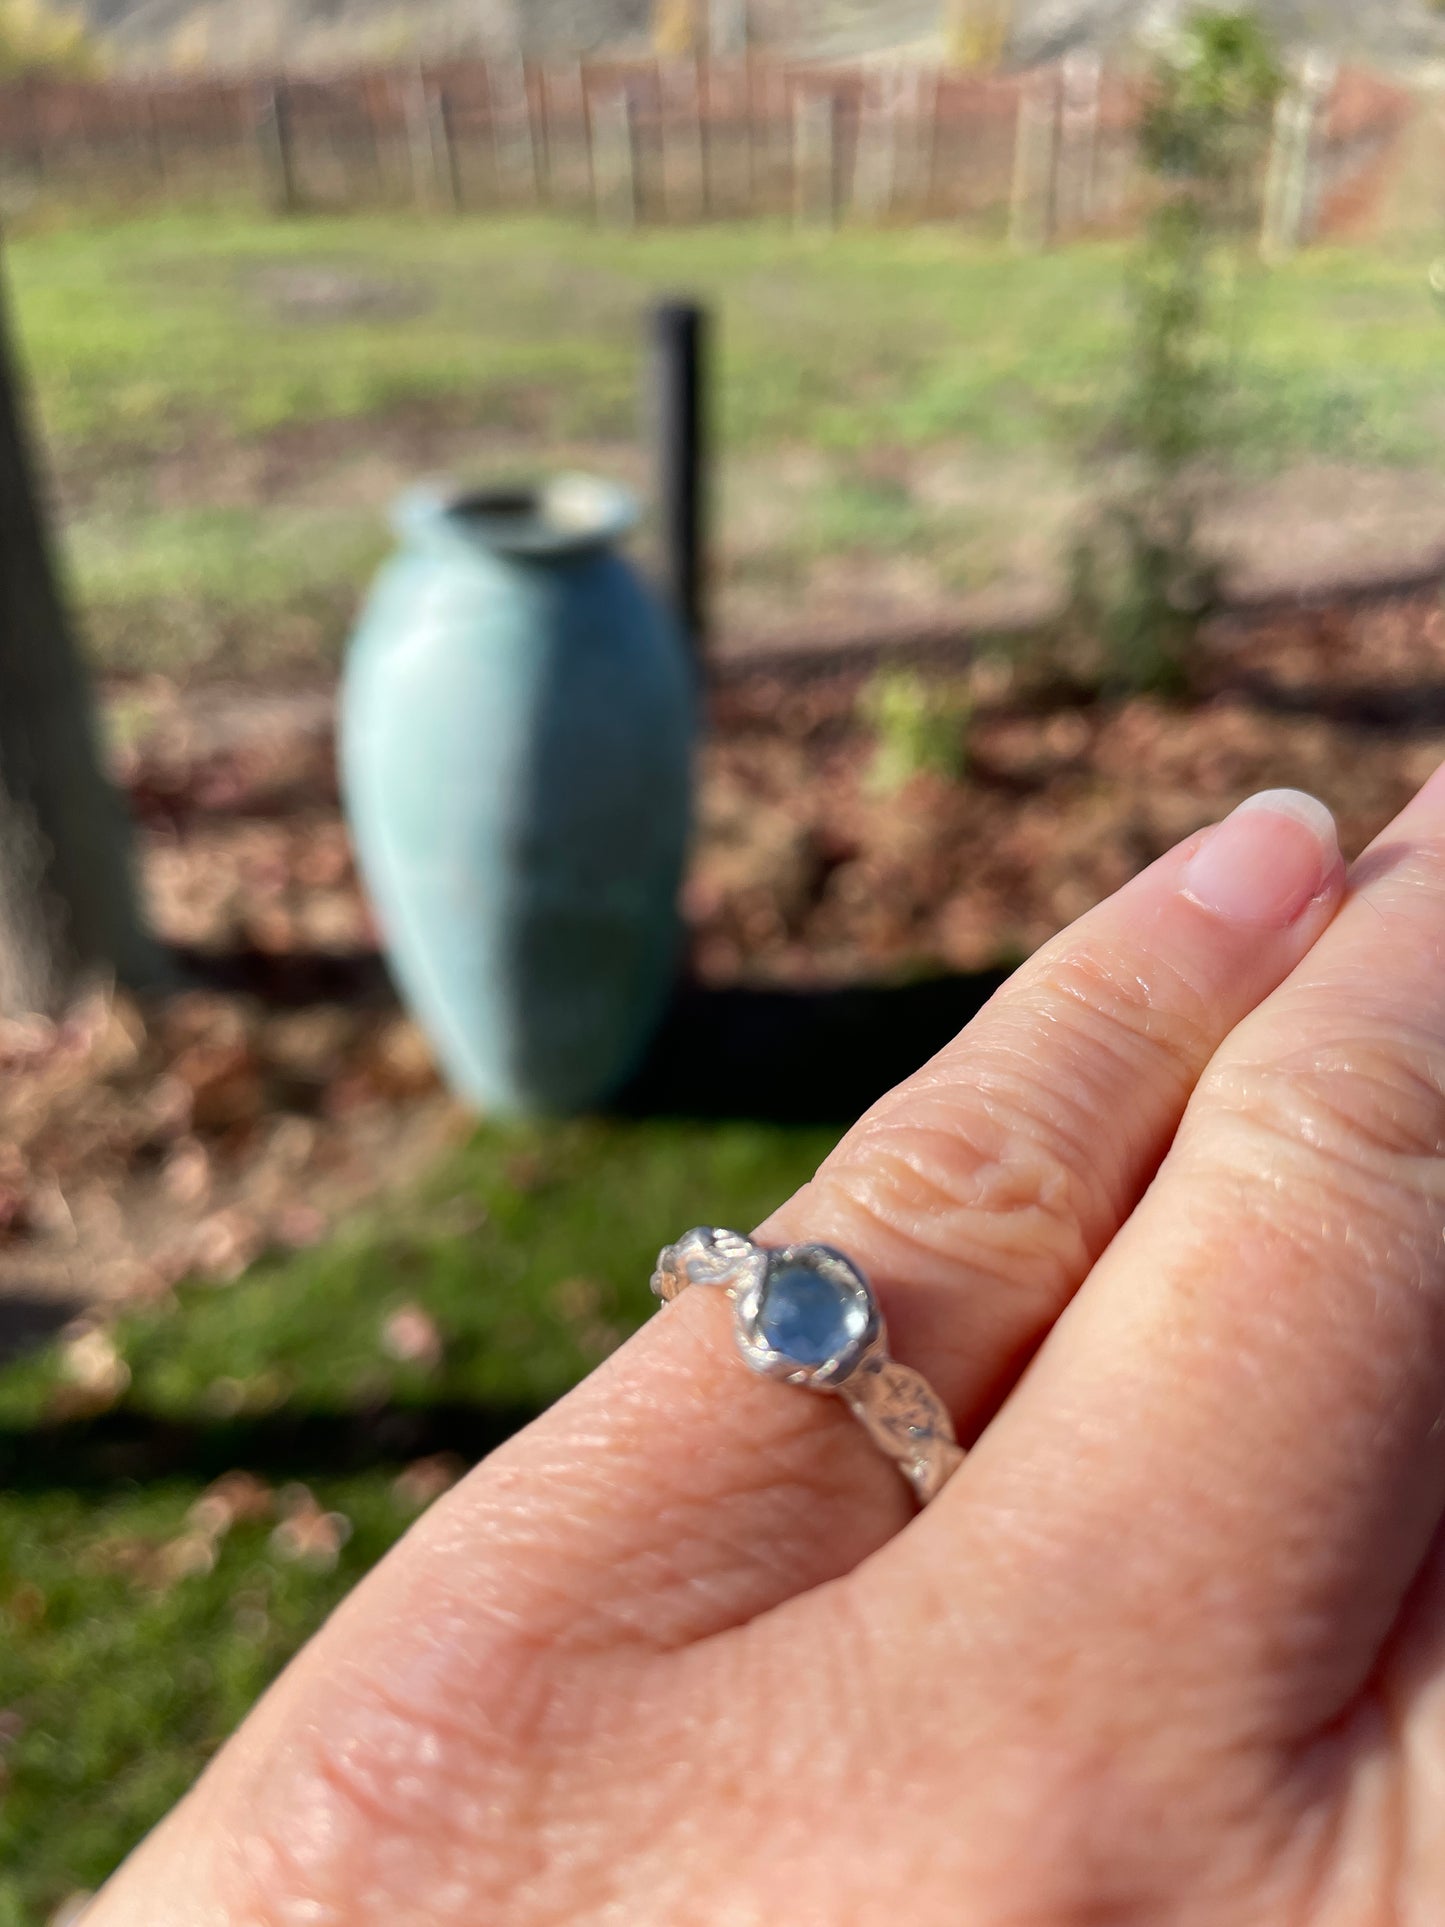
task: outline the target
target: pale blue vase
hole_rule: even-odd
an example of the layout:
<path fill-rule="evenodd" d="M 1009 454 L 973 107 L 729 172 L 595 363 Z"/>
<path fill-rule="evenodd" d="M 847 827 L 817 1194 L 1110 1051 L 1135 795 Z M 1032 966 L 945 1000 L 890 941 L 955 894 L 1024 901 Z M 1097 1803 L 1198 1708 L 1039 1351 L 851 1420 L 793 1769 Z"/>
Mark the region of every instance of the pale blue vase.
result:
<path fill-rule="evenodd" d="M 694 702 L 692 669 L 678 627 L 613 546 L 636 519 L 632 498 L 607 484 L 571 476 L 534 490 L 457 492 L 432 487 L 405 498 L 395 519 L 402 546 L 377 579 L 348 656 L 341 710 L 342 781 L 357 853 L 398 989 L 431 1039 L 452 1088 L 488 1113 L 571 1113 L 599 1106 L 637 1068 L 668 1001 L 679 946 L 678 900 L 688 829 Z"/>

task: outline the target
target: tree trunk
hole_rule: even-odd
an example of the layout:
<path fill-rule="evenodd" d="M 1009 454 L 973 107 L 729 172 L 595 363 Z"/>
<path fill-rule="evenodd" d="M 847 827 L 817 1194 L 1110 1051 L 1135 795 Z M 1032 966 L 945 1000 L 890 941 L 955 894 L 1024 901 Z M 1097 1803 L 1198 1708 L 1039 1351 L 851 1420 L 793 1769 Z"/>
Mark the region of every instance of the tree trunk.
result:
<path fill-rule="evenodd" d="M 159 957 L 139 922 L 130 874 L 127 827 L 118 801 L 102 770 L 84 667 L 72 638 L 37 488 L 20 386 L 0 290 L 0 1016 L 52 1011 L 88 974 L 144 984 L 159 975 Z"/>

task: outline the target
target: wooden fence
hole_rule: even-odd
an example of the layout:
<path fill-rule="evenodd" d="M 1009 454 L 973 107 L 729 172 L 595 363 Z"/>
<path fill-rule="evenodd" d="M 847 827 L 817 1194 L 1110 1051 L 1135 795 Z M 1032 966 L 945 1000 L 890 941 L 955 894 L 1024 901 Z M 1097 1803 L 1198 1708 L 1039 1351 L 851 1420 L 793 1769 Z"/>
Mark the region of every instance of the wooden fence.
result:
<path fill-rule="evenodd" d="M 0 88 L 0 194 L 129 199 L 257 195 L 278 212 L 412 205 L 440 211 L 545 206 L 586 211 L 617 225 L 783 214 L 804 222 L 1006 220 L 1020 245 L 1044 246 L 1056 235 L 1127 226 L 1138 206 L 1135 83 L 1087 56 L 1021 76 L 981 78 L 921 67 L 825 69 L 759 62 L 461 63 L 322 78 L 88 84 L 36 82 Z M 1362 215 L 1413 111 L 1409 93 L 1366 74 L 1312 70 L 1281 104 L 1261 210 L 1273 244 L 1289 247 Z"/>

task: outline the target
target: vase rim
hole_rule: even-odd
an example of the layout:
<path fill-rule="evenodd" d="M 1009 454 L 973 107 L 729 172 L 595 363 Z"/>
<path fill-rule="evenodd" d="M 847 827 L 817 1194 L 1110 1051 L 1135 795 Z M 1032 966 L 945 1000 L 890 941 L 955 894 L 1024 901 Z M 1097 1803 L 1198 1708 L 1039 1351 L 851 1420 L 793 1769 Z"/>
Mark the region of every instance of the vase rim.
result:
<path fill-rule="evenodd" d="M 590 475 L 569 473 L 532 481 L 474 485 L 448 480 L 430 481 L 408 492 L 398 504 L 393 520 L 399 534 L 406 540 L 456 539 L 488 551 L 517 556 L 563 556 L 610 545 L 632 530 L 640 513 L 636 498 L 621 485 Z"/>

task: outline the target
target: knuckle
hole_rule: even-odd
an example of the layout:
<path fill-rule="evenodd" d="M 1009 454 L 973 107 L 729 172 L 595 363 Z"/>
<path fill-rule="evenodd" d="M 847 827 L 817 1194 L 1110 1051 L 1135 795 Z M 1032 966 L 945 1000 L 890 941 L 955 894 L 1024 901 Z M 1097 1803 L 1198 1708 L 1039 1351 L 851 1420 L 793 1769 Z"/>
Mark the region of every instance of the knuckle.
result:
<path fill-rule="evenodd" d="M 1270 1138 L 1276 1154 L 1327 1164 L 1341 1176 L 1427 1186 L 1441 1181 L 1436 1163 L 1445 1149 L 1445 1053 L 1440 1040 L 1402 1013 L 1362 1007 L 1348 1014 L 1343 1029 L 1337 1000 L 1326 1010 L 1296 1012 L 1288 1030 L 1257 1055 L 1228 1054 L 1211 1066 L 1199 1085 L 1198 1104 L 1207 1119 L 1248 1126 Z"/>
<path fill-rule="evenodd" d="M 1134 1196 L 1161 1106 L 1181 1106 L 1218 1041 L 1219 1021 L 1209 997 L 1178 967 L 1156 957 L 1145 964 L 1110 945 L 1081 939 L 1060 947 L 1019 978 L 972 1034 L 940 1055 L 918 1078 L 888 1094 L 844 1141 L 808 1187 L 809 1215 L 872 1254 L 876 1269 L 918 1283 L 955 1281 L 961 1271 L 1006 1283 L 1012 1303 L 1026 1295 L 1051 1313 L 1087 1272 Z"/>
<path fill-rule="evenodd" d="M 1184 972 L 1158 957 L 1150 960 L 1147 975 L 1116 950 L 1083 945 L 1065 952 L 1041 974 L 1038 990 L 1054 1008 L 1055 1025 L 1064 1029 L 1068 1054 L 1081 1076 L 1097 1083 L 1100 1065 L 1122 1064 L 1132 1074 L 1145 1069 L 1155 1080 L 1166 1078 L 1189 1089 L 1214 1049 L 1220 1025 L 1211 1000 Z"/>
<path fill-rule="evenodd" d="M 1052 1258 L 1057 1267 L 1080 1277 L 1114 1228 L 1140 1157 L 1131 1120 L 1157 1115 L 1157 1105 L 1141 1098 L 1141 1086 L 1155 1093 L 1161 1083 L 1183 1100 L 1216 1041 L 1208 1001 L 1180 974 L 1157 965 L 1145 977 L 1112 950 L 1080 945 L 1056 956 L 997 1011 L 986 1033 L 938 1059 L 928 1074 L 884 1100 L 822 1169 L 814 1191 L 851 1220 L 862 1217 L 891 1240 L 902 1236 L 935 1252 L 957 1252 L 961 1238 Z"/>
<path fill-rule="evenodd" d="M 1315 1281 L 1308 1302 L 1318 1304 L 1321 1291 L 1342 1303 L 1358 1292 L 1370 1294 L 1374 1317 L 1401 1317 L 1433 1328 L 1445 1311 L 1441 1290 L 1445 1192 L 1445 1055 L 1422 1039 L 1402 1048 L 1400 1028 L 1377 1013 L 1357 1012 L 1343 1033 L 1335 1012 L 1333 1036 L 1328 1025 L 1303 1023 L 1294 1041 L 1261 1056 L 1228 1055 L 1203 1080 L 1185 1133 L 1191 1168 L 1210 1179 L 1201 1195 L 1203 1217 L 1234 1245 L 1245 1238 L 1273 1275 L 1303 1275 Z"/>
<path fill-rule="evenodd" d="M 814 1195 L 831 1218 L 862 1226 L 871 1246 L 897 1252 L 902 1263 L 989 1270 L 990 1253 L 1011 1274 L 1019 1257 L 1027 1254 L 1032 1272 L 1077 1274 L 1088 1265 L 1090 1253 L 1082 1227 L 1097 1215 L 1085 1166 L 1060 1146 L 1056 1133 L 1042 1130 L 1031 1108 L 993 1086 L 984 1105 L 956 1092 L 936 1092 L 924 1115 L 895 1119 L 867 1131 L 819 1174 Z"/>

